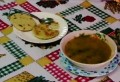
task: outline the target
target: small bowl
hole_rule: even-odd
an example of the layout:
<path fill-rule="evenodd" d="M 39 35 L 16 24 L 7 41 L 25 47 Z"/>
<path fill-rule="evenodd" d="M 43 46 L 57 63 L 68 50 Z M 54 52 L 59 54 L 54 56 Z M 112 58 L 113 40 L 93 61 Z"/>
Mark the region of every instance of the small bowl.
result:
<path fill-rule="evenodd" d="M 117 53 L 117 47 L 115 43 L 109 36 L 99 32 L 90 30 L 82 30 L 78 31 L 75 31 L 68 34 L 63 38 L 62 39 L 60 43 L 60 50 L 64 57 L 66 58 L 75 65 L 79 67 L 79 68 L 84 70 L 87 71 L 96 71 L 105 67 L 106 66 L 113 60 Z M 106 43 L 108 44 L 111 49 L 111 55 L 109 59 L 104 62 L 95 64 L 87 64 L 78 62 L 73 60 L 67 56 L 64 50 L 65 50 L 65 46 L 68 42 L 69 41 L 75 37 L 77 37 L 81 34 L 83 34 L 84 33 L 86 35 L 96 34 L 97 33 L 105 35 L 104 39 L 105 38 L 106 39 Z"/>

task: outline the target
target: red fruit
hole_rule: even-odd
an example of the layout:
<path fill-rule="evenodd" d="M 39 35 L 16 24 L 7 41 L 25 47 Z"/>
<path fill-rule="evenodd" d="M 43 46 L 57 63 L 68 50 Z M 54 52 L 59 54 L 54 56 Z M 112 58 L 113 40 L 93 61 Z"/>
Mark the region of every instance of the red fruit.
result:
<path fill-rule="evenodd" d="M 86 16 L 82 18 L 83 21 L 92 22 L 96 20 L 94 17 L 90 16 Z"/>

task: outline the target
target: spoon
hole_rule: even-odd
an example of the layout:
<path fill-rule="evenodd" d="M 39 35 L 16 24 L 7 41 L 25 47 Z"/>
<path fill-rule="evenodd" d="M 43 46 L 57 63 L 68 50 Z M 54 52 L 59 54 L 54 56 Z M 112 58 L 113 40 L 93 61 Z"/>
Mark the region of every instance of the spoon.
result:
<path fill-rule="evenodd" d="M 36 19 L 41 23 L 47 24 L 51 24 L 54 20 L 51 18 L 44 18 L 40 19 L 40 18 L 32 14 L 29 15 Z"/>

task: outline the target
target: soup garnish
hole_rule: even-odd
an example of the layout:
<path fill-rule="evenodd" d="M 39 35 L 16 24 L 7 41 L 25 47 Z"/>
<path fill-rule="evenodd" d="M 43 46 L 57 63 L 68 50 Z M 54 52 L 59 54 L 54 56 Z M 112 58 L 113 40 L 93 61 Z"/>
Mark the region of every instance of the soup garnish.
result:
<path fill-rule="evenodd" d="M 73 60 L 81 63 L 90 64 L 94 64 L 101 63 L 109 59 L 111 55 L 111 49 L 107 43 L 105 42 L 105 38 L 104 40 L 99 37 L 98 34 L 95 34 L 89 35 L 82 34 L 77 37 L 74 37 L 72 40 L 68 41 L 68 42 L 65 46 L 65 52 L 67 56 Z"/>

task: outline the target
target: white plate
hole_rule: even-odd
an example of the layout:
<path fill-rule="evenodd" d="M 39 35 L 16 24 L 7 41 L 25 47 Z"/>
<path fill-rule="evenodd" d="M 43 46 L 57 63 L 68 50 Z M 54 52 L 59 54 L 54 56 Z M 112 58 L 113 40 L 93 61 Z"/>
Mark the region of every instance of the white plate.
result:
<path fill-rule="evenodd" d="M 61 63 L 67 70 L 76 75 L 78 75 L 90 77 L 96 77 L 106 75 L 110 73 L 115 70 L 116 67 L 117 69 L 118 64 L 120 61 L 120 55 L 116 55 L 116 57 L 112 60 L 110 64 L 104 68 L 97 71 L 86 71 L 82 69 L 81 68 L 76 66 L 72 63 L 60 53 L 61 59 Z"/>
<path fill-rule="evenodd" d="M 14 27 L 13 28 L 15 34 L 22 39 L 29 42 L 36 43 L 48 43 L 56 41 L 60 39 L 65 35 L 66 35 L 66 34 L 68 30 L 68 26 L 66 21 L 62 18 L 61 17 L 51 13 L 43 12 L 33 12 L 35 13 L 30 13 L 40 18 L 53 18 L 54 20 L 55 21 L 59 23 L 60 27 L 59 28 L 59 33 L 60 31 L 59 35 L 51 39 L 45 40 L 39 39 L 34 36 L 32 32 L 33 31 L 25 32 L 20 31 Z M 40 23 L 36 20 L 35 20 L 37 24 Z"/>

